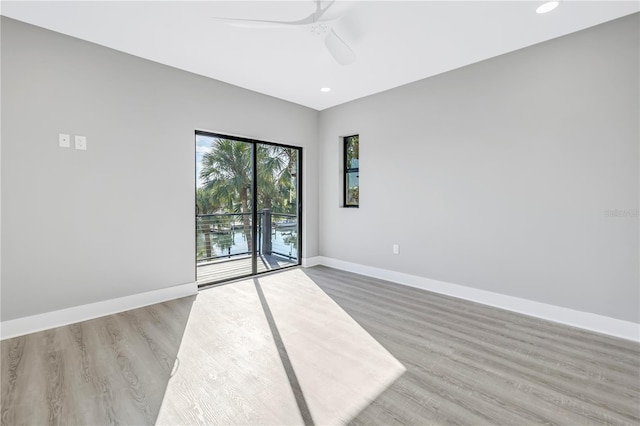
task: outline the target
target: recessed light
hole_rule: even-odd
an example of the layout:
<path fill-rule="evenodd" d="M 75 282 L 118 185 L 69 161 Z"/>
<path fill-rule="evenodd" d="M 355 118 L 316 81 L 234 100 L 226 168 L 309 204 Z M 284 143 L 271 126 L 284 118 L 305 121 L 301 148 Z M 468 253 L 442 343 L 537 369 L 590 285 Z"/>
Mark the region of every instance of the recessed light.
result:
<path fill-rule="evenodd" d="M 557 1 L 548 1 L 539 6 L 536 10 L 537 14 L 542 14 L 547 13 L 553 10 L 558 6 L 559 2 Z"/>
<path fill-rule="evenodd" d="M 332 89 L 328 87 L 324 87 L 319 90 L 322 92 L 330 92 L 331 90 Z"/>

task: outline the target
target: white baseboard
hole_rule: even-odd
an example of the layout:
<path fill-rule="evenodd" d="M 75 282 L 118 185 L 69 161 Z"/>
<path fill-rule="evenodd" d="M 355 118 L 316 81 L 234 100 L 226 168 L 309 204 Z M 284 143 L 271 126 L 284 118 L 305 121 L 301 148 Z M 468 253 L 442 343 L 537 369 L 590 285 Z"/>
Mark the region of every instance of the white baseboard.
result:
<path fill-rule="evenodd" d="M 304 258 L 302 260 L 302 266 L 306 268 L 307 267 L 312 267 L 321 264 L 321 260 L 322 258 L 318 256 L 314 256 L 316 257 Z"/>
<path fill-rule="evenodd" d="M 640 324 L 558 306 L 543 303 L 431 279 L 321 256 L 302 259 L 302 267 L 310 267 L 321 265 L 376 278 L 455 297 L 576 327 L 634 341 L 640 342 Z M 0 322 L 0 336 L 1 340 L 79 322 L 187 296 L 197 294 L 197 283 L 194 282 L 153 291 L 89 304 L 8 321 Z"/>
<path fill-rule="evenodd" d="M 152 291 L 103 301 L 40 314 L 6 321 L 0 323 L 0 339 L 2 340 L 23 335 L 92 319 L 137 308 L 170 300 L 197 294 L 197 283 L 193 282 Z"/>
<path fill-rule="evenodd" d="M 376 278 L 455 297 L 539 318 L 634 341 L 640 342 L 640 324 L 591 313 L 571 309 L 478 289 L 417 276 L 320 256 L 309 259 L 310 266 L 321 265 Z"/>

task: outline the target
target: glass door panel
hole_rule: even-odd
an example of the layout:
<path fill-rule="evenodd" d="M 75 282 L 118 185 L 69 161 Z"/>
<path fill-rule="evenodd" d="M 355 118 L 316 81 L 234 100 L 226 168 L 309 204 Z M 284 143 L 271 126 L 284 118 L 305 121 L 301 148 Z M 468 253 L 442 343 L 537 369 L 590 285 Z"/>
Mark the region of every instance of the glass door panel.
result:
<path fill-rule="evenodd" d="M 258 272 L 273 270 L 298 264 L 299 260 L 298 240 L 299 232 L 299 202 L 298 191 L 299 149 L 267 144 L 257 143 L 257 206 L 260 219 L 260 242 L 258 262 Z"/>
<path fill-rule="evenodd" d="M 253 183 L 252 170 L 254 145 L 250 143 L 221 137 L 198 134 L 196 140 L 196 266 L 198 283 L 222 281 L 252 274 L 252 254 L 255 246 L 252 226 L 253 206 Z"/>
<path fill-rule="evenodd" d="M 298 148 L 201 132 L 196 132 L 196 272 L 198 284 L 209 284 L 262 273 L 300 264 L 301 256 L 299 248 L 301 200 L 299 191 L 301 152 Z"/>

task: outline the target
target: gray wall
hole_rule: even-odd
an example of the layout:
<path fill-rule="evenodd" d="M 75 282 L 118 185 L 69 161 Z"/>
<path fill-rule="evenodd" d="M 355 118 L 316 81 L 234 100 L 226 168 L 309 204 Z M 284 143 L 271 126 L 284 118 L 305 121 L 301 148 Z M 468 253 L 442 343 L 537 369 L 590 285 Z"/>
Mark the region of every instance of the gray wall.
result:
<path fill-rule="evenodd" d="M 194 129 L 203 129 L 304 146 L 304 257 L 322 255 L 632 321 L 640 323 L 638 192 L 639 132 L 638 14 L 318 113 L 301 107 L 2 17 L 2 171 L 2 321 L 194 281 Z M 361 208 L 341 209 L 339 136 L 361 133 Z M 57 133 L 88 136 L 87 152 L 58 148 Z M 390 253 L 393 243 L 400 244 L 400 256 Z"/>
<path fill-rule="evenodd" d="M 609 23 L 320 112 L 320 254 L 326 256 L 640 323 L 638 216 L 639 196 L 639 20 L 637 14 Z M 360 133 L 360 209 L 341 209 L 339 136 Z M 400 255 L 392 255 L 393 243 L 400 244 Z M 609 210 L 626 217 L 607 216 Z"/>
<path fill-rule="evenodd" d="M 195 281 L 194 218 L 194 129 L 204 129 L 300 146 L 304 148 L 304 257 L 318 255 L 317 218 L 317 112 L 312 110 L 2 17 L 1 25 L 2 59 L 2 321 L 187 283 Z M 87 136 L 88 151 L 58 148 L 58 133 Z"/>

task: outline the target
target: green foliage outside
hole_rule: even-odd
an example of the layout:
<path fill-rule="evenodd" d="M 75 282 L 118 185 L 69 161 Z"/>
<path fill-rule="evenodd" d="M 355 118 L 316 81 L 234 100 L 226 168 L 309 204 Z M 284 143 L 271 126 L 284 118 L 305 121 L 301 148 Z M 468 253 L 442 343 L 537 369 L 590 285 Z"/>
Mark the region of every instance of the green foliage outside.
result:
<path fill-rule="evenodd" d="M 349 173 L 347 176 L 348 181 L 345 183 L 347 187 L 347 204 L 351 204 L 355 205 L 359 204 L 359 173 L 355 170 L 359 170 L 359 135 L 355 135 L 347 138 L 345 146 L 346 154 L 346 167 L 349 169 L 355 169 L 354 172 Z"/>
<path fill-rule="evenodd" d="M 348 138 L 346 150 L 347 162 L 347 166 L 350 168 L 357 168 L 358 166 L 353 164 L 353 160 L 359 160 L 359 135 L 355 135 Z"/>
<path fill-rule="evenodd" d="M 203 155 L 200 178 L 204 185 L 196 191 L 196 199 L 198 214 L 209 214 L 220 212 L 247 213 L 251 202 L 251 144 L 225 139 L 215 138 L 212 142 L 212 151 Z M 295 214 L 297 209 L 296 175 L 297 171 L 297 150 L 268 145 L 257 145 L 258 211 L 267 208 L 276 213 Z"/>
<path fill-rule="evenodd" d="M 252 172 L 252 145 L 248 143 L 215 137 L 212 141 L 211 151 L 203 154 L 199 179 L 205 184 L 197 189 L 196 196 L 197 213 L 200 215 L 218 213 L 250 213 L 252 190 L 251 176 Z M 275 213 L 297 214 L 297 150 L 277 146 L 257 144 L 257 201 L 258 213 L 266 208 Z M 242 215 L 242 221 L 249 247 L 251 252 L 250 223 L 250 215 Z"/>

